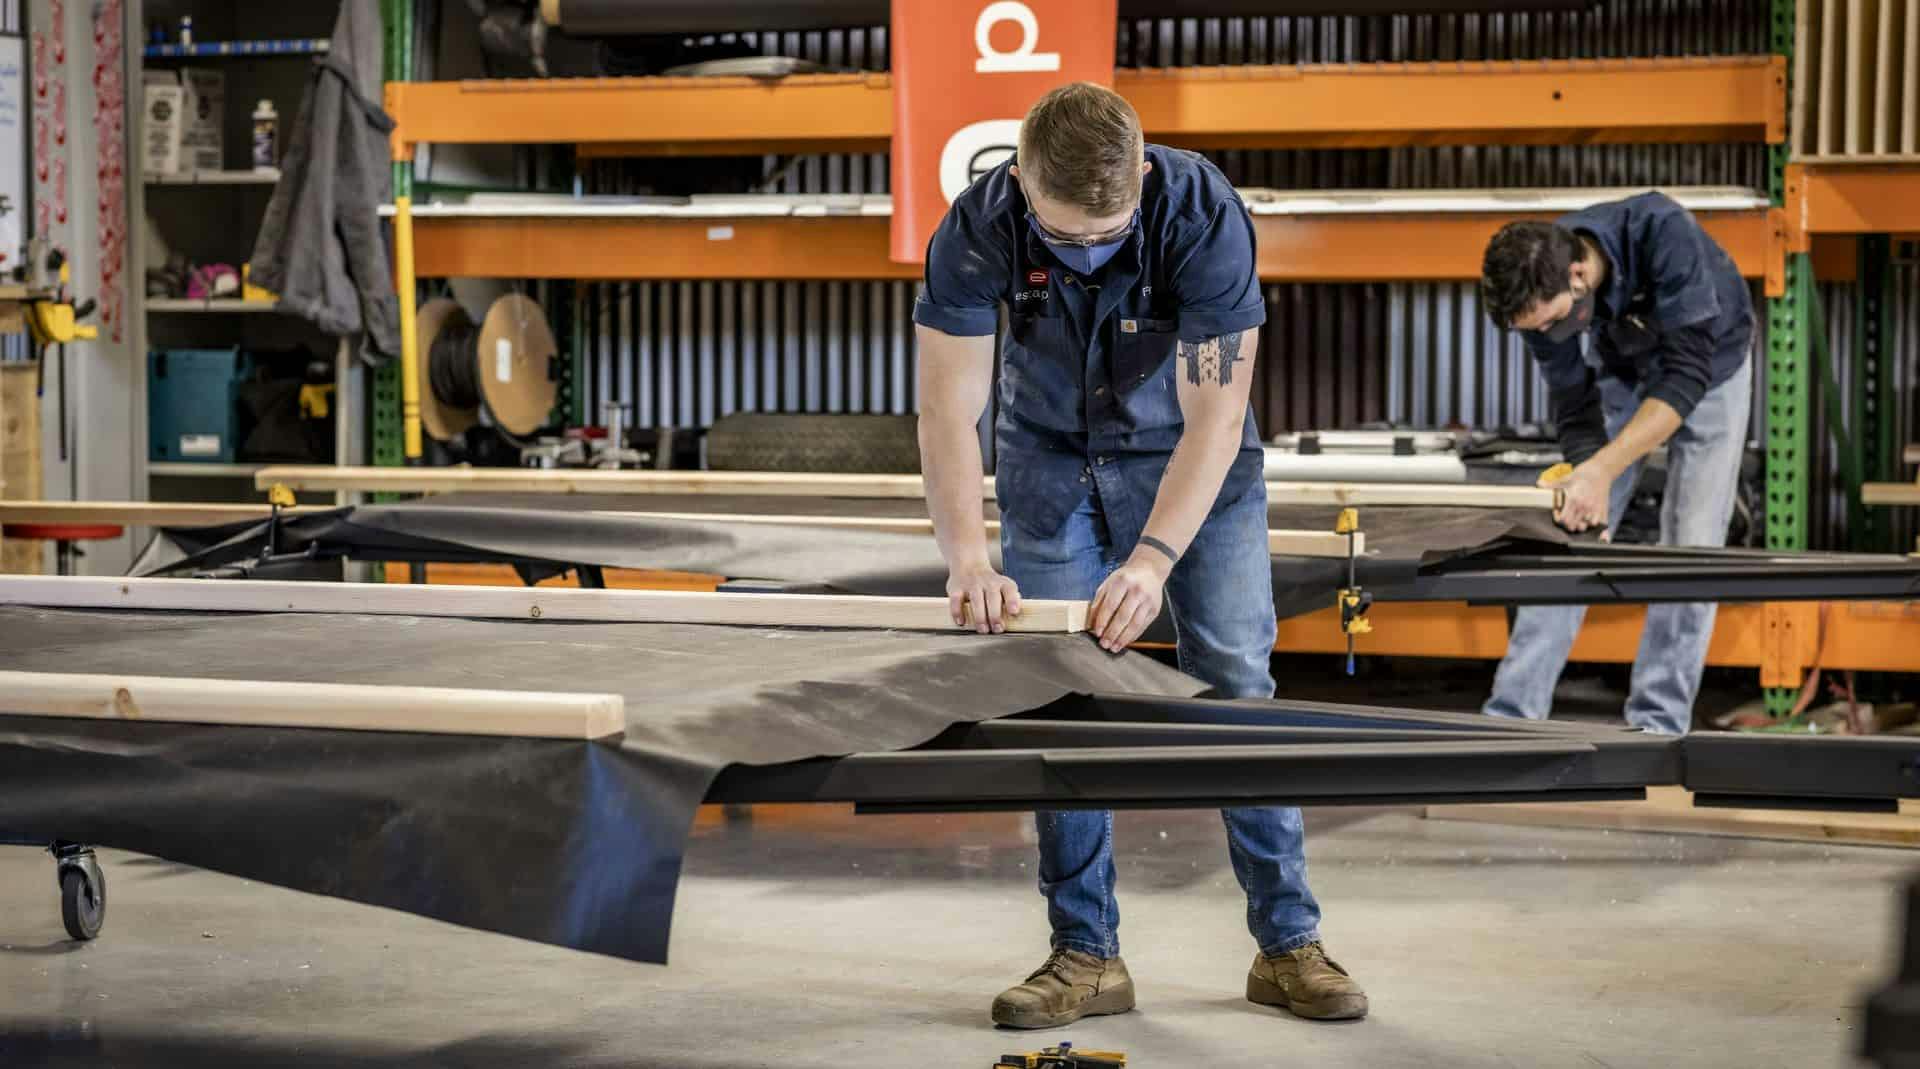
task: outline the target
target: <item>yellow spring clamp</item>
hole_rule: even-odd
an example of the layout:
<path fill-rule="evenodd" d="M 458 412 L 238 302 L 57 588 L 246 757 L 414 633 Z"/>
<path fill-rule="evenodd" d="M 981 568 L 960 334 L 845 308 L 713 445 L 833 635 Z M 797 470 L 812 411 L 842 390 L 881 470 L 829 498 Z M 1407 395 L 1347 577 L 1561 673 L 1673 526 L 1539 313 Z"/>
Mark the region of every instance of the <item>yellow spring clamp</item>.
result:
<path fill-rule="evenodd" d="M 1341 629 L 1346 638 L 1347 648 L 1346 670 L 1349 677 L 1355 672 L 1355 634 L 1371 634 L 1373 629 L 1367 613 L 1373 603 L 1373 596 L 1358 585 L 1356 574 L 1357 538 L 1360 529 L 1357 508 L 1343 508 L 1337 519 L 1334 533 L 1347 536 L 1347 585 L 1338 591 L 1336 603 L 1339 609 Z"/>
<path fill-rule="evenodd" d="M 1539 476 L 1536 486 L 1554 490 L 1553 511 L 1557 514 L 1564 508 L 1565 499 L 1564 491 L 1559 488 L 1560 484 L 1570 477 L 1574 469 L 1570 463 L 1560 462 L 1548 468 Z"/>

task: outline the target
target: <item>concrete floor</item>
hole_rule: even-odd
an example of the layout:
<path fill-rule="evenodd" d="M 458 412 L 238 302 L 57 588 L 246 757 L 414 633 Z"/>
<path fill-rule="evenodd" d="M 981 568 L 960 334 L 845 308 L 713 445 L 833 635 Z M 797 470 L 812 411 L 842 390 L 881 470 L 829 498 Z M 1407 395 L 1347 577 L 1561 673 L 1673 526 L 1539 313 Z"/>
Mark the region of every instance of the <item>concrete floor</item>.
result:
<path fill-rule="evenodd" d="M 1068 1040 L 1129 1051 L 1134 1066 L 1623 1067 L 1850 1066 L 1861 996 L 1883 977 L 1892 947 L 1897 886 L 1920 856 L 1892 850 L 1430 822 L 1407 810 L 1325 810 L 1312 814 L 1311 860 L 1332 949 L 1370 989 L 1373 1017 L 1355 1024 L 1310 1024 L 1243 1002 L 1240 986 L 1252 951 L 1213 813 L 1121 814 L 1123 937 L 1141 1000 L 1137 1012 L 1043 1035 L 994 1032 L 985 1022 L 988 1000 L 1044 957 L 1045 930 L 1026 819 L 1010 816 L 862 818 L 818 808 L 763 812 L 750 823 L 705 822 L 689 856 L 669 969 L 594 958 L 118 853 L 106 853 L 111 909 L 102 939 L 84 947 L 62 942 L 50 861 L 29 849 L 0 849 L 0 1066 L 627 1066 L 677 1069 L 930 1066 L 983 1069 L 1000 1053 Z"/>

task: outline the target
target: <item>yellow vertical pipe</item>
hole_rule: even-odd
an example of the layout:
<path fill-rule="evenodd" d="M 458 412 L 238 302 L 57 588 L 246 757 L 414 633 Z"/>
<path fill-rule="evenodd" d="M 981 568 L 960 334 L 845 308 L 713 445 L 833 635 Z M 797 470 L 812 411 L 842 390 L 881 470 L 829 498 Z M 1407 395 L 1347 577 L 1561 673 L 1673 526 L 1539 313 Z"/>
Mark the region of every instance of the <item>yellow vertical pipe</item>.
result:
<path fill-rule="evenodd" d="M 409 460 L 416 460 L 422 456 L 420 373 L 417 345 L 417 317 L 415 303 L 416 281 L 410 196 L 396 196 L 394 229 L 401 342 L 401 386 L 404 456 Z"/>

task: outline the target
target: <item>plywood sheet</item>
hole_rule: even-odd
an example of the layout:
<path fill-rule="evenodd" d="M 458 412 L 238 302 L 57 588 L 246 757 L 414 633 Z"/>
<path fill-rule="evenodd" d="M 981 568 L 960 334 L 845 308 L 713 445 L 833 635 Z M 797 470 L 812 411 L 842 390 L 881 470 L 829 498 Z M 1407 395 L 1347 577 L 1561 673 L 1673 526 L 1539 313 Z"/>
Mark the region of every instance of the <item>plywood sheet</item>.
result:
<path fill-rule="evenodd" d="M 39 399 L 36 395 L 36 377 L 33 365 L 0 365 L 0 494 L 9 497 L 39 498 L 43 492 L 40 444 Z M 0 573 L 37 574 L 43 570 L 44 546 L 38 542 L 16 539 L 0 543 Z"/>

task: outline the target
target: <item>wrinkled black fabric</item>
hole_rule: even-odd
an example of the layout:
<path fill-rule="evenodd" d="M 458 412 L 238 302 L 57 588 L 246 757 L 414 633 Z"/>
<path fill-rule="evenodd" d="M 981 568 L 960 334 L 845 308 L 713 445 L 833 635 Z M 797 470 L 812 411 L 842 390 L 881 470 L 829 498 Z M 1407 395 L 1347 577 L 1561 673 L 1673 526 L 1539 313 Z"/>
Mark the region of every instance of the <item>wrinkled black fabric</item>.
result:
<path fill-rule="evenodd" d="M 1028 636 L 465 620 L 378 616 L 81 612 L 0 605 L 0 670 L 620 693 L 626 699 L 627 735 L 616 743 L 57 719 L 0 715 L 0 822 L 9 833 L 119 847 L 301 890 L 381 905 L 468 926 L 641 961 L 664 962 L 681 856 L 696 807 L 721 767 L 914 747 L 953 725 L 1036 709 L 1069 693 L 1100 690 L 1190 696 L 1198 683 L 1141 655 L 1109 656 L 1083 636 Z"/>
<path fill-rule="evenodd" d="M 723 496 L 463 494 L 399 505 L 360 507 L 299 516 L 281 525 L 278 551 L 293 554 L 312 546 L 345 547 L 354 556 L 446 560 L 475 554 L 497 560 L 699 572 L 737 579 L 771 580 L 810 590 L 876 595 L 943 596 L 947 571 L 932 537 L 924 534 L 727 523 L 724 515 L 770 514 L 925 518 L 924 501 Z M 1467 556 L 1488 556 L 1507 550 L 1549 552 L 1575 541 L 1540 510 L 1434 507 L 1371 507 L 1360 510 L 1369 553 L 1357 563 L 1356 578 L 1382 598 L 1411 581 L 1419 569 Z M 135 564 L 133 574 L 189 574 L 250 559 L 263 550 L 266 524 L 255 523 L 161 531 Z M 1325 608 L 1346 580 L 1345 560 L 1280 556 L 1272 561 L 1276 614 L 1282 619 Z M 1336 506 L 1273 505 L 1269 509 L 1269 528 L 1332 531 L 1339 512 Z M 1167 644 L 1175 640 L 1171 619 L 1164 613 L 1144 634 L 1144 641 Z M 715 520 L 668 519 L 647 513 L 710 513 Z M 257 577 L 292 577 L 302 574 L 289 568 L 256 572 Z"/>

